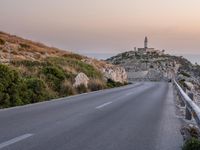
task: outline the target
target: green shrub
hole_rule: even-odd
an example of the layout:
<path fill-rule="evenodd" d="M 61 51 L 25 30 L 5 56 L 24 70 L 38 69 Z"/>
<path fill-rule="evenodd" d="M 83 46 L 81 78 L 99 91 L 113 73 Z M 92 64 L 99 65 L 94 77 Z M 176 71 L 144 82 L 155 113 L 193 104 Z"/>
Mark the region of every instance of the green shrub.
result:
<path fill-rule="evenodd" d="M 125 59 L 128 57 L 128 53 L 127 52 L 123 52 L 125 53 L 122 53 L 122 58 Z"/>
<path fill-rule="evenodd" d="M 91 80 L 88 85 L 88 88 L 92 91 L 96 91 L 101 90 L 107 87 L 106 86 L 103 82 L 104 81 L 96 80 Z"/>
<path fill-rule="evenodd" d="M 22 61 L 14 61 L 11 63 L 15 66 L 21 66 L 21 65 L 31 68 L 32 67 L 45 66 L 48 64 L 42 62 L 36 61 L 24 60 L 20 60 Z"/>
<path fill-rule="evenodd" d="M 189 76 L 191 75 L 186 72 L 182 71 L 181 74 L 186 77 L 191 77 Z"/>
<path fill-rule="evenodd" d="M 18 44 L 22 47 L 21 48 L 29 49 L 30 47 L 30 45 L 23 43 Z"/>
<path fill-rule="evenodd" d="M 0 45 L 4 45 L 6 43 L 5 40 L 1 39 L 0 40 Z"/>
<path fill-rule="evenodd" d="M 75 69 L 78 72 L 82 72 L 86 74 L 89 78 L 96 78 L 101 79 L 102 77 L 102 76 L 101 72 L 94 68 L 93 66 L 81 61 L 82 60 L 73 59 L 75 58 L 63 57 L 50 57 L 52 58 L 48 58 L 47 61 L 57 66 L 63 67 L 64 66 L 68 66 Z"/>
<path fill-rule="evenodd" d="M 69 54 L 65 54 L 62 56 L 72 58 L 80 60 L 84 57 L 78 54 L 72 53 Z"/>
<path fill-rule="evenodd" d="M 123 86 L 125 84 L 118 82 L 116 82 L 111 79 L 108 79 L 107 82 L 107 87 L 111 88 Z"/>
<path fill-rule="evenodd" d="M 179 83 L 182 88 L 187 86 L 185 84 L 185 79 L 181 79 L 180 81 L 179 79 Z"/>
<path fill-rule="evenodd" d="M 23 95 L 20 95 L 24 98 L 22 99 L 24 100 L 28 99 L 29 101 L 22 101 L 25 103 L 34 103 L 44 101 L 48 99 L 49 97 L 46 87 L 46 86 L 43 80 L 36 78 L 29 78 L 24 80 L 24 85 L 20 88 L 24 88 L 25 91 L 23 91 Z"/>
<path fill-rule="evenodd" d="M 50 86 L 52 88 L 56 91 L 60 91 L 61 86 L 61 82 L 65 79 L 65 74 L 63 70 L 58 67 L 54 66 L 46 66 L 48 67 L 44 67 L 43 70 L 44 75 L 45 75 Z"/>
<path fill-rule="evenodd" d="M 70 82 L 66 80 L 62 82 L 61 85 L 60 92 L 59 92 L 61 96 L 68 96 L 76 94 L 75 93 L 75 92 Z"/>
<path fill-rule="evenodd" d="M 5 65 L 0 64 L 0 108 L 8 107 L 12 106 L 16 106 L 16 105 L 20 104 L 19 94 L 18 87 L 20 80 L 18 72 Z"/>
<path fill-rule="evenodd" d="M 80 85 L 76 87 L 77 91 L 79 94 L 88 92 L 87 87 L 83 84 Z"/>
<path fill-rule="evenodd" d="M 0 63 L 0 108 L 4 108 L 9 107 L 21 105 L 32 103 L 39 102 L 50 99 L 50 98 L 54 98 L 53 94 L 49 93 L 48 94 L 47 88 L 44 81 L 38 78 L 34 77 L 28 78 L 24 78 L 20 77 L 18 72 L 10 67 L 5 65 L 1 65 Z"/>
<path fill-rule="evenodd" d="M 61 80 L 64 80 L 65 78 L 65 74 L 63 70 L 62 69 L 55 66 L 48 66 L 44 68 L 43 69 L 43 73 L 48 76 L 49 75 L 51 75 Z"/>
<path fill-rule="evenodd" d="M 197 139 L 193 138 L 187 141 L 186 142 L 183 147 L 182 149 L 185 150 L 200 150 L 200 141 Z"/>

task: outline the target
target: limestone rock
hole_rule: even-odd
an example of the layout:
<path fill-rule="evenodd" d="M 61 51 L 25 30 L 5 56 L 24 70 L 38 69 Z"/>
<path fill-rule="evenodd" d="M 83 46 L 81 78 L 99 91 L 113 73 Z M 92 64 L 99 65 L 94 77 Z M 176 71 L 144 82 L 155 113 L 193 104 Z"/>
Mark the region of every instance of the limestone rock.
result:
<path fill-rule="evenodd" d="M 106 80 L 110 79 L 116 82 L 124 83 L 128 81 L 127 73 L 124 67 L 119 66 L 117 65 L 113 65 L 104 61 L 100 61 L 96 62 L 98 61 L 94 59 L 83 59 L 82 61 L 89 64 L 93 66 L 103 74 L 103 76 L 105 79 Z"/>
<path fill-rule="evenodd" d="M 106 79 L 110 79 L 116 82 L 118 82 L 122 83 L 127 82 L 127 74 L 124 68 L 123 67 L 115 66 L 106 66 L 106 67 L 101 69 L 101 70 L 103 74 Z"/>
<path fill-rule="evenodd" d="M 184 82 L 187 87 L 187 89 L 192 90 L 194 89 L 194 87 L 193 83 L 186 81 Z"/>
<path fill-rule="evenodd" d="M 76 77 L 75 79 L 75 83 L 72 85 L 75 87 L 77 87 L 83 84 L 83 86 L 84 84 L 86 88 L 88 85 L 89 78 L 87 77 L 88 76 L 83 73 L 79 73 Z"/>

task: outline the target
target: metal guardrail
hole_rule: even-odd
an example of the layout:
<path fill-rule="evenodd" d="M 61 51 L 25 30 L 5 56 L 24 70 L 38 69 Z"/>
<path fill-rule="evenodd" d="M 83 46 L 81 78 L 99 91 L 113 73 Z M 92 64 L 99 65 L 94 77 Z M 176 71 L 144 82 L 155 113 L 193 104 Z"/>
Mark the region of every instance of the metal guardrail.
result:
<path fill-rule="evenodd" d="M 176 89 L 178 95 L 183 104 L 185 105 L 186 109 L 186 119 L 191 120 L 192 118 L 192 116 L 195 120 L 199 128 L 200 128 L 200 108 L 196 105 L 198 104 L 195 104 L 192 98 L 187 95 L 178 83 L 174 80 L 174 85 Z"/>

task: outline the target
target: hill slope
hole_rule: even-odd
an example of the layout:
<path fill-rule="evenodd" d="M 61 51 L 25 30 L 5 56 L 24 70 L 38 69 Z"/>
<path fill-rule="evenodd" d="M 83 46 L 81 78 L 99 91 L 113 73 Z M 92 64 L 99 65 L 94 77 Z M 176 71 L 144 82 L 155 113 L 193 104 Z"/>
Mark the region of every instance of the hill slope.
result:
<path fill-rule="evenodd" d="M 194 65 L 186 59 L 182 57 L 172 56 L 173 55 L 164 54 L 160 55 L 156 53 L 152 53 L 142 54 L 137 51 L 129 51 L 117 55 L 107 59 L 107 62 L 124 67 L 128 75 L 128 80 L 131 81 L 145 81 L 143 80 L 152 81 L 157 81 L 168 80 L 174 77 L 184 86 L 189 90 L 192 90 L 195 94 L 200 103 L 200 66 L 197 64 Z"/>
<path fill-rule="evenodd" d="M 92 91 L 120 86 L 124 84 L 127 80 L 127 76 L 124 68 L 107 63 L 103 61 L 99 61 L 94 59 L 89 58 L 85 56 L 46 46 L 43 44 L 26 40 L 16 36 L 10 35 L 6 33 L 0 32 L 0 62 L 1 60 L 0 69 L 0 108 L 15 106 L 38 102 L 55 98 L 61 97 Z"/>

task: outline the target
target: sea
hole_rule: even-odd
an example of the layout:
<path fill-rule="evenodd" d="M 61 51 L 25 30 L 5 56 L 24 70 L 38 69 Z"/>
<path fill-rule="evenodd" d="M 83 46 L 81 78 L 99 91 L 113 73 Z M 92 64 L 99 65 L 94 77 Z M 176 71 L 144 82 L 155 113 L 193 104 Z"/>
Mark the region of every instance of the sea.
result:
<path fill-rule="evenodd" d="M 200 54 L 183 54 L 182 56 L 187 59 L 194 64 L 196 63 L 200 65 Z"/>

